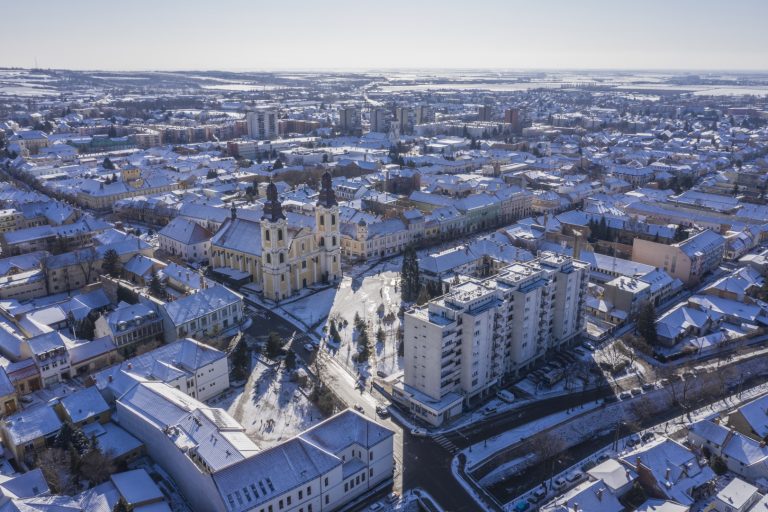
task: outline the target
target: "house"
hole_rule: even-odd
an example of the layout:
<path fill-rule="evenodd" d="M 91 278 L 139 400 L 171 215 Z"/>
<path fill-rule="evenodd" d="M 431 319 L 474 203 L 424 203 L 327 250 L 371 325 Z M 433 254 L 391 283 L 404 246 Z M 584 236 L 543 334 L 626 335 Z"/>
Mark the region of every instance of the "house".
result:
<path fill-rule="evenodd" d="M 621 497 L 631 489 L 638 476 L 636 472 L 629 469 L 624 466 L 618 461 L 614 459 L 608 459 L 589 470 L 587 473 L 590 478 L 602 482 L 607 490 L 616 497 Z"/>
<path fill-rule="evenodd" d="M 721 458 L 730 471 L 752 481 L 768 478 L 768 449 L 758 441 L 733 429 L 711 420 L 703 420 L 688 426 L 688 440 L 691 445 Z"/>
<path fill-rule="evenodd" d="M 51 405 L 44 404 L 28 408 L 4 419 L 0 425 L 0 430 L 6 448 L 10 450 L 16 460 L 21 462 L 34 455 L 34 453 L 44 449 L 60 430 L 62 423 Z"/>
<path fill-rule="evenodd" d="M 34 360 L 39 370 L 43 385 L 45 387 L 55 384 L 67 379 L 71 378 L 72 374 L 70 363 L 69 354 L 66 348 L 68 343 L 72 342 L 58 331 L 52 331 L 34 337 L 29 339 L 28 344 Z"/>
<path fill-rule="evenodd" d="M 734 478 L 731 482 L 726 485 L 715 497 L 706 509 L 718 512 L 745 512 L 751 509 L 753 505 L 761 499 L 762 495 L 758 492 L 758 488 L 738 478 Z"/>
<path fill-rule="evenodd" d="M 151 506 L 155 504 L 165 504 L 165 497 L 155 482 L 144 469 L 136 469 L 111 475 L 110 480 L 128 505 L 130 510 L 135 510 L 142 511 L 144 507 L 148 507 L 154 510 Z"/>
<path fill-rule="evenodd" d="M 659 443 L 644 447 L 621 458 L 622 463 L 637 473 L 639 483 L 648 495 L 661 499 L 668 499 L 683 505 L 690 506 L 698 499 L 711 494 L 716 475 L 709 466 L 699 460 L 697 455 L 682 445 L 670 439 L 665 439 Z"/>
<path fill-rule="evenodd" d="M 18 395 L 16 390 L 6 372 L 4 367 L 0 366 L 0 417 L 12 414 L 19 408 Z"/>
<path fill-rule="evenodd" d="M 224 391 L 229 388 L 229 373 L 226 354 L 209 346 L 188 337 L 159 347 L 153 350 L 126 360 L 120 364 L 106 369 L 94 375 L 92 379 L 98 389 L 112 402 L 138 382 L 148 380 L 161 381 L 199 400 L 206 400 Z"/>
<path fill-rule="evenodd" d="M 543 512 L 571 512 L 576 511 L 593 512 L 622 512 L 624 507 L 616 496 L 607 490 L 601 480 L 582 483 L 562 496 L 557 498 L 552 502 L 546 504 L 539 509 Z"/>
<path fill-rule="evenodd" d="M 134 353 L 137 346 L 162 342 L 163 334 L 163 320 L 156 310 L 154 304 L 140 302 L 132 305 L 121 301 L 113 311 L 98 318 L 95 323 L 94 333 L 97 338 L 110 337 L 119 351 L 124 354 Z"/>
<path fill-rule="evenodd" d="M 160 249 L 171 256 L 175 256 L 190 262 L 200 262 L 207 261 L 210 255 L 210 242 L 212 233 L 200 225 L 192 221 L 185 218 L 178 217 L 174 219 L 167 225 L 163 229 L 158 232 L 158 238 Z"/>
<path fill-rule="evenodd" d="M 113 461 L 118 463 L 123 462 L 129 463 L 145 454 L 145 448 L 142 442 L 122 428 L 113 422 L 101 423 L 95 422 L 84 425 L 81 429 L 88 438 L 95 438 L 97 441 L 101 450 L 109 455 Z"/>
<path fill-rule="evenodd" d="M 768 438 L 768 416 L 765 411 L 768 410 L 768 396 L 762 396 L 743 405 L 734 411 L 729 417 L 729 424 L 734 427 L 737 431 L 760 442 Z"/>
<path fill-rule="evenodd" d="M 242 296 L 221 285 L 216 285 L 209 288 L 205 288 L 195 293 L 167 303 L 160 307 L 160 311 L 163 318 L 165 341 L 169 343 L 178 339 L 188 337 L 198 338 L 215 337 L 227 330 L 240 324 L 243 319 L 243 303 Z"/>
<path fill-rule="evenodd" d="M 715 326 L 717 325 L 720 320 L 721 315 L 711 310 L 700 310 L 683 304 L 679 304 L 661 316 L 656 322 L 657 337 L 660 344 L 671 347 L 684 338 L 691 335 L 700 336 L 705 334 Z"/>
<path fill-rule="evenodd" d="M 111 414 L 110 408 L 96 387 L 89 387 L 77 391 L 60 399 L 55 408 L 65 420 L 79 427 L 96 422 L 104 424 L 109 421 Z"/>

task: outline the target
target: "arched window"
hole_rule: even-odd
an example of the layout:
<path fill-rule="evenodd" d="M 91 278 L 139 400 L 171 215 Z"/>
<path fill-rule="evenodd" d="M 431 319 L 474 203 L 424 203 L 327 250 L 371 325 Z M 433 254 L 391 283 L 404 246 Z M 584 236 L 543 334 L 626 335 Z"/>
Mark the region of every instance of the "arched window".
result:
<path fill-rule="evenodd" d="M 266 255 L 266 260 L 268 264 L 271 264 L 271 255 L 269 254 Z"/>
<path fill-rule="evenodd" d="M 284 263 L 284 255 L 285 254 L 281 253 L 279 255 L 279 261 L 281 264 Z"/>
<path fill-rule="evenodd" d="M 320 225 L 323 226 L 325 225 L 325 219 L 324 215 L 321 215 L 320 218 Z"/>
<path fill-rule="evenodd" d="M 336 242 L 336 238 L 334 235 L 332 238 L 332 247 L 335 247 L 336 243 L 338 242 Z"/>
<path fill-rule="evenodd" d="M 265 232 L 266 241 L 270 241 L 270 232 L 271 231 L 267 230 Z"/>
<path fill-rule="evenodd" d="M 335 225 L 336 223 L 335 215 L 333 213 L 331 216 L 331 225 Z"/>
<path fill-rule="evenodd" d="M 283 233 L 281 229 L 278 229 L 277 232 L 278 237 L 278 241 L 282 241 L 283 239 Z"/>

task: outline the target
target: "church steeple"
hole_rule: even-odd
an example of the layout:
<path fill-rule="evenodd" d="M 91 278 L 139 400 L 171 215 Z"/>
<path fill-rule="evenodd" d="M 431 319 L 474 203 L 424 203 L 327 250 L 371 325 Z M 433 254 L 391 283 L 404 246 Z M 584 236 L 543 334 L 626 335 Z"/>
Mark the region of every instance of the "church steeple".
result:
<path fill-rule="evenodd" d="M 322 176 L 321 181 L 321 191 L 320 189 L 317 205 L 329 208 L 338 204 L 336 198 L 335 193 L 332 187 L 332 178 L 330 172 L 326 171 Z"/>
<path fill-rule="evenodd" d="M 280 219 L 286 219 L 278 196 L 277 188 L 274 183 L 270 180 L 266 190 L 266 200 L 263 211 L 262 220 L 268 220 L 274 222 Z"/>

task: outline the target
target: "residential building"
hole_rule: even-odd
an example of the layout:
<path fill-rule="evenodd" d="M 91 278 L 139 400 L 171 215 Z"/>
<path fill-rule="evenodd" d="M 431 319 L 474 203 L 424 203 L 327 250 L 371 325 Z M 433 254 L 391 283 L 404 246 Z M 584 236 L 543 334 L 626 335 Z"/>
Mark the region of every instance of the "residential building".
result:
<path fill-rule="evenodd" d="M 585 294 L 588 281 L 588 264 L 552 253 L 543 253 L 538 259 L 525 263 L 516 263 L 503 268 L 494 276 L 484 280 L 469 279 L 452 287 L 446 295 L 406 312 L 404 320 L 405 349 L 404 380 L 393 388 L 393 397 L 407 406 L 412 413 L 430 423 L 437 425 L 459 413 L 462 402 L 486 395 L 505 375 L 518 373 L 532 366 L 550 351 L 559 349 L 578 338 L 584 329 Z"/>
<path fill-rule="evenodd" d="M 257 110 L 246 112 L 246 117 L 248 136 L 256 140 L 266 140 L 278 138 L 278 116 L 277 111 L 271 110 Z"/>
<path fill-rule="evenodd" d="M 339 109 L 339 129 L 344 133 L 352 133 L 359 132 L 361 128 L 361 120 L 360 111 L 354 107 L 346 107 Z"/>
<path fill-rule="evenodd" d="M 190 262 L 202 262 L 208 260 L 210 252 L 210 241 L 212 234 L 207 230 L 198 224 L 190 220 L 183 218 L 177 217 L 162 229 L 158 233 L 159 248 L 169 255 L 177 257 Z"/>
<path fill-rule="evenodd" d="M 138 196 L 148 196 L 171 192 L 180 188 L 181 184 L 162 172 L 144 173 L 137 168 L 119 170 L 120 178 L 116 181 L 107 184 L 103 179 L 90 179 L 83 181 L 75 197 L 76 202 L 82 207 L 104 212 L 111 211 L 113 206 L 117 201 Z"/>
<path fill-rule="evenodd" d="M 101 315 L 96 321 L 94 332 L 96 338 L 109 337 L 121 353 L 132 353 L 137 346 L 161 341 L 163 337 L 163 319 L 157 312 L 153 304 L 140 302 L 136 304 L 130 304 L 121 301 L 111 313 Z"/>
<path fill-rule="evenodd" d="M 710 230 L 705 230 L 684 241 L 670 245 L 637 238 L 633 240 L 632 260 L 647 264 L 662 269 L 674 278 L 677 278 L 689 286 L 699 282 L 705 274 L 716 269 L 722 261 L 725 247 L 725 239 L 720 235 Z"/>
<path fill-rule="evenodd" d="M 163 319 L 165 340 L 169 343 L 182 338 L 191 337 L 203 339 L 210 337 L 215 337 L 243 322 L 243 303 L 242 296 L 221 285 L 215 285 L 209 288 L 205 288 L 195 293 L 164 304 L 160 308 L 160 312 Z"/>
<path fill-rule="evenodd" d="M 229 388 L 229 371 L 225 353 L 190 338 L 185 338 L 123 361 L 92 376 L 92 380 L 98 389 L 111 401 L 123 394 L 137 382 L 148 381 L 160 381 L 198 400 L 206 400 L 221 393 Z"/>
<path fill-rule="evenodd" d="M 4 445 L 11 453 L 17 461 L 26 462 L 34 458 L 34 454 L 45 448 L 48 443 L 52 440 L 61 428 L 62 423 L 52 405 L 42 404 L 25 409 L 3 419 L 0 425 Z"/>

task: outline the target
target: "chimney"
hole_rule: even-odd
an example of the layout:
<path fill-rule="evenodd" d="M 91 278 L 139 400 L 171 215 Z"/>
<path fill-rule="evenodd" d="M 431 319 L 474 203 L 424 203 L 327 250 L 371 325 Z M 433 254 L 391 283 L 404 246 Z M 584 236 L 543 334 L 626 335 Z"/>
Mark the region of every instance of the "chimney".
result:
<path fill-rule="evenodd" d="M 574 512 L 578 512 L 579 509 L 578 504 L 579 503 L 574 502 L 573 506 L 573 510 Z"/>
<path fill-rule="evenodd" d="M 127 364 L 127 369 L 130 370 L 132 369 L 132 364 L 133 363 L 129 362 Z"/>
<path fill-rule="evenodd" d="M 671 470 L 670 468 L 666 468 L 665 475 L 665 480 L 669 481 Z"/>
<path fill-rule="evenodd" d="M 113 381 L 113 377 L 114 376 L 110 375 L 108 377 L 108 382 L 112 383 L 111 382 Z"/>
<path fill-rule="evenodd" d="M 602 501 L 604 490 L 603 488 L 599 488 L 596 492 L 596 495 L 599 501 Z"/>
<path fill-rule="evenodd" d="M 642 462 L 640 457 L 638 456 L 636 459 L 636 468 L 638 471 Z"/>

